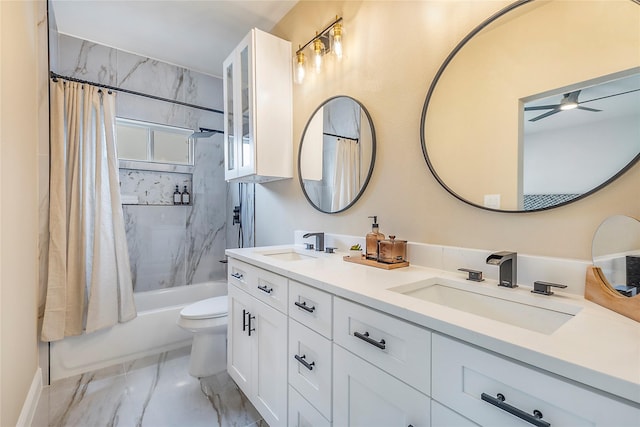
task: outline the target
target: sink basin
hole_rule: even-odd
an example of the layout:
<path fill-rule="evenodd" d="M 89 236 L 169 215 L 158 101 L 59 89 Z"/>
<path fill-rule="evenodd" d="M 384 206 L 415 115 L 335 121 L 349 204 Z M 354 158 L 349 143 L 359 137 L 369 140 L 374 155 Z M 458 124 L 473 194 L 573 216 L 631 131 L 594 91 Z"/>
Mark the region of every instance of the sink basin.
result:
<path fill-rule="evenodd" d="M 262 255 L 271 258 L 286 261 L 296 261 L 314 259 L 317 257 L 313 255 L 300 252 L 293 249 L 281 249 L 283 250 L 265 252 L 259 253 Z"/>
<path fill-rule="evenodd" d="M 581 308 L 551 300 L 546 304 L 537 297 L 520 292 L 516 295 L 514 291 L 497 288 L 493 289 L 478 284 L 474 286 L 469 284 L 441 278 L 433 278 L 422 281 L 389 289 L 391 290 L 415 298 L 505 323 L 530 330 L 546 334 L 551 334 L 572 318 L 579 312 Z"/>

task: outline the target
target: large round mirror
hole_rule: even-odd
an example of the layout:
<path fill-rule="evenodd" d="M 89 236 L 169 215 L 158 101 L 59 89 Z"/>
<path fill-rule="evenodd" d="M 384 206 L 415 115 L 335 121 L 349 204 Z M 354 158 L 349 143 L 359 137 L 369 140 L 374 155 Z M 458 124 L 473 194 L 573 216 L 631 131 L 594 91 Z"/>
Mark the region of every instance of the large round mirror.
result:
<path fill-rule="evenodd" d="M 305 128 L 300 146 L 298 162 L 298 175 L 305 196 L 313 207 L 325 213 L 337 213 L 346 210 L 356 202 L 366 188 L 374 166 L 376 146 L 374 127 L 369 113 L 359 101 L 347 96 L 338 96 L 325 101 L 312 115 Z"/>
<path fill-rule="evenodd" d="M 615 215 L 604 220 L 594 235 L 592 246 L 593 264 L 601 269 L 610 285 L 621 294 L 629 297 L 640 295 L 640 221 L 633 218 L 621 215 Z"/>
<path fill-rule="evenodd" d="M 429 90 L 422 113 L 421 139 L 424 156 L 430 169 L 441 185 L 457 198 L 474 206 L 490 210 L 518 212 L 537 211 L 563 205 L 587 196 L 608 184 L 640 160 L 640 5 L 632 0 L 610 1 L 526 0 L 514 3 L 496 14 L 473 30 L 451 53 L 440 68 Z"/>

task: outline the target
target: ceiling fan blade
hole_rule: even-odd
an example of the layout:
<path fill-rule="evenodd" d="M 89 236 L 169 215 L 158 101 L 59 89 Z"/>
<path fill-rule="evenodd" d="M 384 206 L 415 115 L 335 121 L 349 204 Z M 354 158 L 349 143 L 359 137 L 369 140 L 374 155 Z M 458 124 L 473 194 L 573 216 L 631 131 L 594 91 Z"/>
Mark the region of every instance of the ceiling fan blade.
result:
<path fill-rule="evenodd" d="M 554 105 L 547 105 L 537 106 L 525 107 L 524 110 L 525 111 L 541 110 L 554 109 L 558 108 L 560 105 L 561 104 L 556 104 Z"/>
<path fill-rule="evenodd" d="M 601 112 L 602 110 L 586 107 L 580 105 L 576 108 L 579 109 L 594 112 Z"/>
<path fill-rule="evenodd" d="M 528 121 L 533 122 L 534 122 L 544 118 L 548 117 L 561 111 L 559 108 L 557 108 L 553 110 L 538 116 L 533 118 Z"/>

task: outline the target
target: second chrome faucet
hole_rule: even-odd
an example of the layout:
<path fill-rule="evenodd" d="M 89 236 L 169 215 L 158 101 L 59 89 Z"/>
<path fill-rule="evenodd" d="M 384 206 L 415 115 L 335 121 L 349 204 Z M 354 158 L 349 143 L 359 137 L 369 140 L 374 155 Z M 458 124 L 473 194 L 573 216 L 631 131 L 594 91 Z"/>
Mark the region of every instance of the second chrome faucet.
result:
<path fill-rule="evenodd" d="M 499 266 L 499 278 L 498 285 L 511 288 L 517 287 L 517 252 L 502 251 L 491 254 L 486 260 L 487 264 Z"/>

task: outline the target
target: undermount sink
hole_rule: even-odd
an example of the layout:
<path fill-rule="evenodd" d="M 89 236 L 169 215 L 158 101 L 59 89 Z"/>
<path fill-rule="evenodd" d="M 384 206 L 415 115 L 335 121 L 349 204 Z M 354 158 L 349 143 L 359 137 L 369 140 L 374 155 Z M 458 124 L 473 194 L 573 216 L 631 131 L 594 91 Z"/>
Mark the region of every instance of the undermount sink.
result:
<path fill-rule="evenodd" d="M 303 253 L 294 249 L 284 249 L 280 250 L 276 250 L 267 252 L 261 252 L 260 254 L 271 258 L 286 261 L 294 261 L 314 259 L 317 257 L 309 253 L 310 254 Z"/>
<path fill-rule="evenodd" d="M 579 307 L 551 300 L 543 302 L 546 307 L 542 307 L 538 297 L 520 293 L 516 295 L 511 289 L 491 288 L 477 284 L 474 285 L 447 279 L 437 278 L 431 278 L 426 280 L 396 287 L 389 290 L 415 298 L 505 323 L 545 334 L 551 334 L 572 318 L 580 311 Z"/>

